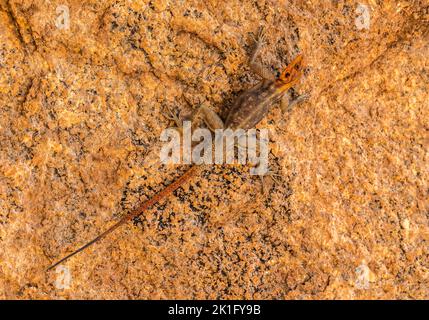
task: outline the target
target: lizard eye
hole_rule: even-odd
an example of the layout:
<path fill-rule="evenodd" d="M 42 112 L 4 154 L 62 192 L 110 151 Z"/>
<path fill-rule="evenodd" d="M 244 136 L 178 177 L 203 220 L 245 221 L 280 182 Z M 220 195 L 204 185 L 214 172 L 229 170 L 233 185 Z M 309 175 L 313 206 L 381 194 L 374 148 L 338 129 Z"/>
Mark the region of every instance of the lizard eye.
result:
<path fill-rule="evenodd" d="M 279 78 L 281 74 L 281 73 L 278 69 L 276 72 L 276 78 Z"/>

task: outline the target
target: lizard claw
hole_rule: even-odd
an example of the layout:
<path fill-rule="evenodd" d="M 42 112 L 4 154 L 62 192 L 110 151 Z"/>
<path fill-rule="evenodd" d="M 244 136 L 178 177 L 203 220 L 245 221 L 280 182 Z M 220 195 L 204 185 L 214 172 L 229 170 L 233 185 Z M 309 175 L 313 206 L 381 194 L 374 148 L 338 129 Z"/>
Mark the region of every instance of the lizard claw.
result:
<path fill-rule="evenodd" d="M 170 106 L 166 106 L 166 111 L 163 116 L 169 120 L 174 121 L 178 128 L 179 127 L 180 129 L 181 125 L 181 122 L 178 115 L 177 114 Z"/>
<path fill-rule="evenodd" d="M 260 26 L 258 30 L 256 38 L 252 33 L 252 37 L 253 39 L 255 44 L 254 55 L 258 55 L 257 54 L 264 45 L 266 41 L 266 39 L 265 28 L 262 26 Z"/>
<path fill-rule="evenodd" d="M 263 194 L 266 195 L 268 195 L 268 188 L 266 180 L 266 177 L 269 177 L 273 182 L 275 186 L 281 185 L 282 183 L 281 178 L 282 180 L 282 176 L 272 171 L 269 171 L 268 173 L 259 176 L 261 180 Z"/>

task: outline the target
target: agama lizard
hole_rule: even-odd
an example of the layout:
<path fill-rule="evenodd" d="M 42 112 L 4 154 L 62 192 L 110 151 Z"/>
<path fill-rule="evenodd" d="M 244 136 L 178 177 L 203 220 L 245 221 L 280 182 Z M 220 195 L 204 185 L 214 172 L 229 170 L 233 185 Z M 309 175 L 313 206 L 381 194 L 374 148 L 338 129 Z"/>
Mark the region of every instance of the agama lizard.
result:
<path fill-rule="evenodd" d="M 264 34 L 261 28 L 250 62 L 250 66 L 253 72 L 260 76 L 262 79 L 258 84 L 244 92 L 238 97 L 227 115 L 225 123 L 209 108 L 205 106 L 201 106 L 198 111 L 202 113 L 204 120 L 209 128 L 213 130 L 221 128 L 228 128 L 233 130 L 240 129 L 246 130 L 255 127 L 267 114 L 272 106 L 276 104 L 278 101 L 282 101 L 282 110 L 285 103 L 284 97 L 288 97 L 287 93 L 289 89 L 297 83 L 301 77 L 303 72 L 303 58 L 302 54 L 297 56 L 278 76 L 275 76 L 260 64 L 255 61 L 264 42 Z M 195 164 L 190 166 L 185 173 L 165 188 L 127 214 L 112 226 L 92 240 L 46 269 L 50 270 L 108 235 L 121 226 L 137 217 L 157 203 L 166 198 L 181 186 L 194 177 L 201 171 L 204 166 Z M 305 99 L 306 95 L 301 95 L 291 101 L 287 101 L 288 108 Z"/>

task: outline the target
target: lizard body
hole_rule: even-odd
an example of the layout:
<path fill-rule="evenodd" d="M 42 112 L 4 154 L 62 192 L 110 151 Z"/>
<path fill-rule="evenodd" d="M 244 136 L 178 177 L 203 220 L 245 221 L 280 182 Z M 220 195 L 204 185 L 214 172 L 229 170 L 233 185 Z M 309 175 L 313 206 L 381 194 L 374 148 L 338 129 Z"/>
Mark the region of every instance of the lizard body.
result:
<path fill-rule="evenodd" d="M 221 127 L 232 129 L 249 129 L 255 127 L 266 115 L 272 106 L 286 95 L 287 91 L 299 81 L 303 71 L 302 55 L 298 55 L 276 78 L 259 64 L 255 63 L 255 59 L 258 54 L 263 42 L 263 34 L 260 32 L 256 48 L 251 59 L 250 64 L 254 72 L 261 76 L 262 80 L 258 84 L 242 93 L 235 101 L 226 118 L 225 125 L 222 121 L 209 107 L 201 106 L 197 111 L 202 113 L 205 121 L 208 127 L 213 130 Z M 137 217 L 157 203 L 166 198 L 181 186 L 194 177 L 206 166 L 204 165 L 191 165 L 182 175 L 169 185 L 133 210 L 128 213 L 112 226 L 92 240 L 47 268 L 48 271 L 95 243 L 104 238 L 119 227 Z M 298 99 L 303 100 L 302 95 L 295 100 L 289 103 L 289 105 L 295 104 Z"/>

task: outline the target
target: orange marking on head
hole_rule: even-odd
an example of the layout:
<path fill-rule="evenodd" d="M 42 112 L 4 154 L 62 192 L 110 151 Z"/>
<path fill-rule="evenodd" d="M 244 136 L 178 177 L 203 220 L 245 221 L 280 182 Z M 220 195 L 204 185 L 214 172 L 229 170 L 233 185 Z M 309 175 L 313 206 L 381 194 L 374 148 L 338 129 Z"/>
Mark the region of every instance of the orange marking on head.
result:
<path fill-rule="evenodd" d="M 303 73 L 304 66 L 303 65 L 303 56 L 304 55 L 300 54 L 284 69 L 276 80 L 276 83 L 279 91 L 286 91 L 297 83 L 301 77 Z"/>

